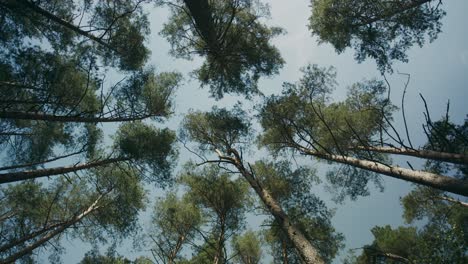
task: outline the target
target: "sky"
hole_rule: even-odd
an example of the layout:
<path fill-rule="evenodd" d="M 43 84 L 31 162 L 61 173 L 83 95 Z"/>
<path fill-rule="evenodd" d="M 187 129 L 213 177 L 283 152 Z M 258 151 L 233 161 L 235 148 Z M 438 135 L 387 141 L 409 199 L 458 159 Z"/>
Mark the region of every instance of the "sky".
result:
<path fill-rule="evenodd" d="M 442 34 L 432 43 L 427 43 L 422 47 L 413 47 L 409 52 L 409 63 L 396 63 L 394 67 L 395 73 L 386 76 L 391 86 L 391 96 L 393 103 L 399 105 L 407 77 L 396 72 L 411 74 L 405 100 L 406 115 L 413 144 L 418 145 L 424 144 L 425 139 L 421 126 L 424 120 L 424 106 L 418 94 L 423 94 L 427 101 L 433 120 L 445 115 L 446 103 L 450 100 L 450 116 L 454 122 L 461 123 L 468 112 L 468 24 L 466 18 L 468 7 L 468 1 L 464 0 L 443 1 L 442 8 L 448 13 L 443 19 Z M 260 90 L 267 95 L 280 93 L 282 82 L 295 82 L 301 77 L 300 68 L 310 63 L 326 66 L 334 66 L 337 71 L 338 87 L 332 97 L 337 101 L 344 99 L 347 86 L 364 79 L 383 79 L 372 60 L 359 64 L 353 59 L 354 50 L 348 50 L 342 54 L 337 54 L 329 44 L 318 45 L 316 37 L 312 37 L 307 27 L 308 19 L 311 13 L 310 2 L 305 0 L 275 0 L 266 1 L 270 5 L 271 19 L 266 22 L 270 25 L 283 27 L 287 33 L 274 39 L 273 43 L 280 51 L 286 63 L 278 75 L 268 79 L 262 79 L 259 84 Z M 395 227 L 403 224 L 400 198 L 409 192 L 413 186 L 409 183 L 384 176 L 385 191 L 372 190 L 370 196 L 360 198 L 356 201 L 346 201 L 342 204 L 336 204 L 330 201 L 330 196 L 322 187 L 312 190 L 324 200 L 330 208 L 335 208 L 336 212 L 332 222 L 335 228 L 345 236 L 345 250 L 335 259 L 334 263 L 340 263 L 347 250 L 364 246 L 372 241 L 371 227 L 389 225 Z M 149 6 L 148 10 L 152 33 L 148 40 L 148 46 L 152 53 L 149 64 L 154 65 L 158 71 L 177 71 L 184 74 L 184 84 L 178 89 L 175 99 L 175 114 L 168 122 L 158 125 L 177 129 L 182 118 L 190 109 L 199 110 L 208 110 L 214 105 L 228 108 L 238 101 L 242 101 L 246 109 L 251 107 L 258 101 L 248 102 L 243 97 L 227 96 L 218 102 L 211 98 L 206 90 L 200 89 L 198 82 L 188 74 L 201 64 L 200 58 L 189 61 L 173 58 L 168 54 L 170 47 L 167 41 L 158 34 L 169 13 L 165 8 Z M 62 259 L 67 263 L 78 263 L 90 246 L 74 240 L 64 242 L 67 252 Z M 132 241 L 128 240 L 119 247 L 119 253 L 132 259 L 146 253 L 133 251 L 131 247 Z M 261 223 L 261 217 L 248 216 L 248 225 L 256 230 Z M 181 147 L 179 165 L 194 157 Z M 401 112 L 396 112 L 395 117 L 395 126 L 403 133 Z M 147 228 L 151 209 L 142 214 L 141 221 L 143 228 Z M 324 165 L 307 159 L 308 165 L 317 166 L 322 177 L 325 170 Z M 159 189 L 152 189 L 150 199 L 165 194 Z M 268 154 L 261 150 L 254 155 L 257 160 Z M 403 164 L 407 161 L 399 158 L 394 160 Z M 416 165 L 422 162 L 410 160 Z M 107 133 L 111 133 L 112 128 L 107 128 Z"/>

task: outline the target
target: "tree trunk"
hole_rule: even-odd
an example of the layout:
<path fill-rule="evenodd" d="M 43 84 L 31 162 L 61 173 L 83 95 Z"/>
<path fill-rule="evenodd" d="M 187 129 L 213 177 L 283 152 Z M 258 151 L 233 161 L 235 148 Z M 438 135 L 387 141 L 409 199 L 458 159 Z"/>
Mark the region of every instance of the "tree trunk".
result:
<path fill-rule="evenodd" d="M 214 264 L 224 264 L 224 254 L 223 254 L 225 238 L 225 222 L 223 218 L 221 221 L 221 228 L 216 247 L 216 254 L 214 258 Z"/>
<path fill-rule="evenodd" d="M 84 116 L 67 116 L 53 115 L 45 113 L 39 112 L 22 112 L 6 111 L 4 112 L 0 112 L 0 118 L 8 119 L 31 120 L 36 120 L 56 122 L 66 122 L 89 123 L 93 123 L 116 122 L 124 122 L 142 120 L 154 116 L 161 116 L 162 114 L 145 115 L 133 117 L 106 117 Z"/>
<path fill-rule="evenodd" d="M 359 150 L 375 152 L 393 154 L 400 155 L 411 156 L 419 158 L 428 159 L 446 162 L 460 164 L 468 164 L 468 156 L 461 154 L 443 152 L 428 150 L 419 150 L 403 148 L 387 147 L 374 147 L 360 146 L 355 148 L 351 148 L 351 150 Z"/>
<path fill-rule="evenodd" d="M 184 0 L 185 5 L 189 10 L 195 24 L 194 25 L 200 36 L 210 48 L 214 52 L 216 52 L 217 40 L 217 36 L 211 11 L 211 8 L 207 0 Z"/>
<path fill-rule="evenodd" d="M 320 257 L 318 252 L 302 233 L 291 221 L 286 213 L 282 209 L 280 205 L 273 197 L 268 190 L 264 189 L 251 173 L 245 168 L 236 150 L 230 150 L 235 156 L 233 163 L 239 171 L 258 195 L 269 211 L 274 217 L 276 221 L 292 243 L 302 259 L 308 264 L 322 264 L 326 263 Z"/>
<path fill-rule="evenodd" d="M 19 239 L 13 241 L 7 244 L 0 246 L 0 252 L 3 252 L 21 244 L 27 241 L 43 234 L 44 233 L 54 229 L 62 225 L 64 223 L 58 223 L 56 224 L 50 225 L 45 227 L 40 230 L 29 234 L 24 236 Z"/>
<path fill-rule="evenodd" d="M 38 178 L 48 176 L 60 175 L 63 174 L 96 167 L 107 165 L 113 163 L 129 160 L 128 158 L 112 158 L 103 160 L 79 164 L 71 166 L 67 166 L 51 168 L 34 170 L 17 172 L 7 173 L 0 174 L 0 184 L 25 180 Z"/>
<path fill-rule="evenodd" d="M 315 157 L 348 165 L 385 175 L 395 178 L 415 183 L 464 196 L 468 196 L 468 181 L 464 181 L 459 179 L 432 173 L 424 171 L 408 169 L 396 166 L 388 165 L 373 161 L 363 160 L 348 156 L 321 153 L 304 148 L 300 151 L 306 155 L 310 155 Z"/>
<path fill-rule="evenodd" d="M 288 255 L 287 249 L 286 246 L 286 242 L 283 240 L 281 240 L 282 250 L 283 264 L 289 264 Z"/>
<path fill-rule="evenodd" d="M 80 151 L 56 157 L 46 160 L 42 161 L 29 163 L 25 164 L 15 165 L 10 166 L 0 167 L 0 171 L 17 169 L 21 168 L 32 167 L 43 164 L 47 163 L 61 159 L 65 158 L 82 153 L 83 152 L 85 151 L 81 150 Z"/>
<path fill-rule="evenodd" d="M 91 213 L 100 208 L 97 204 L 102 197 L 101 195 L 84 211 L 82 213 L 75 216 L 61 225 L 60 227 L 49 233 L 45 235 L 38 240 L 16 253 L 6 258 L 7 259 L 0 260 L 0 263 L 13 263 L 17 260 L 26 255 L 31 253 L 35 249 L 47 242 L 51 239 L 63 232 L 63 231 L 84 218 Z"/>

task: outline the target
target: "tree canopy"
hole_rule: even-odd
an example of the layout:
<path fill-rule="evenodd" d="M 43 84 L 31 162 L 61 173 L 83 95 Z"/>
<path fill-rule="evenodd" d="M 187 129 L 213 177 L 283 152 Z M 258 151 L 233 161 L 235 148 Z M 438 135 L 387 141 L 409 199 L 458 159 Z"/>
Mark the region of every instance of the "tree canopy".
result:
<path fill-rule="evenodd" d="M 467 263 L 468 233 L 468 119 L 450 111 L 450 102 L 442 118 L 432 118 L 431 103 L 420 93 L 422 108 L 420 134 L 414 127 L 414 99 L 408 110 L 405 100 L 410 74 L 400 73 L 398 61 L 407 63 L 415 46 L 421 47 L 441 36 L 446 7 L 445 2 L 434 0 L 310 0 L 310 8 L 305 7 L 308 28 L 294 25 L 293 33 L 286 38 L 280 37 L 287 32 L 270 17 L 270 2 L 258 0 L 150 0 L 80 1 L 0 0 L 0 230 L 0 263 L 42 263 L 47 257 L 50 263 L 70 262 L 64 256 L 72 243 L 80 243 L 73 250 L 79 251 L 91 244 L 92 249 L 80 256 L 79 263 L 167 264 L 335 263 L 344 247 L 353 249 L 343 263 Z M 305 45 L 311 33 L 322 43 L 330 43 L 338 54 L 352 47 L 355 51 L 354 65 L 370 58 L 375 60 L 381 76 L 367 77 L 342 89 L 336 68 L 319 66 L 320 54 L 309 55 L 323 50 Z M 399 181 L 387 190 L 397 203 L 399 194 L 405 226 L 389 218 L 374 224 L 367 215 L 390 208 L 392 200 L 371 196 L 372 188 L 383 191 L 388 176 Z M 394 101 L 393 70 L 408 78 L 402 89 L 401 110 Z M 361 228 L 361 220 L 372 235 L 371 239 L 343 237 L 351 228 Z M 297 71 L 290 67 L 282 69 L 291 53 L 301 61 L 314 60 Z M 302 74 L 297 82 L 283 82 L 281 86 L 262 79 L 277 76 L 285 81 L 291 72 Z M 208 89 L 212 98 L 202 98 L 190 91 L 198 86 Z M 354 210 L 359 200 L 368 202 L 377 209 Z M 174 61 L 154 57 L 166 47 Z M 194 60 L 189 69 L 177 59 Z M 465 67 L 466 49 L 457 55 Z M 285 10 L 274 9 L 274 19 L 282 16 Z M 457 73 L 450 67 L 439 67 L 439 71 Z M 160 30 L 160 39 L 150 34 L 153 29 Z M 187 83 L 179 70 L 192 76 Z M 354 211 L 349 220 L 341 212 Z M 359 80 L 353 69 L 346 74 Z M 282 1 L 283 8 L 297 4 Z M 178 101 L 181 94 L 190 102 Z M 434 76 L 423 76 L 433 82 Z M 460 86 L 456 80 L 449 85 Z"/>
<path fill-rule="evenodd" d="M 272 38 L 282 33 L 280 27 L 269 27 L 262 22 L 262 18 L 268 17 L 268 7 L 259 1 L 244 0 L 226 1 L 212 1 L 206 0 L 198 1 L 188 0 L 171 2 L 158 0 L 157 3 L 169 5 L 172 15 L 160 33 L 167 38 L 171 46 L 171 54 L 178 58 L 192 59 L 195 54 L 205 58 L 204 64 L 193 72 L 203 86 L 208 86 L 213 97 L 220 99 L 226 93 L 242 94 L 248 97 L 254 94 L 260 93 L 257 84 L 260 77 L 277 74 L 284 62 L 279 53 L 278 49 L 270 43 Z"/>
<path fill-rule="evenodd" d="M 355 57 L 357 61 L 361 62 L 368 58 L 375 59 L 380 72 L 392 71 L 392 60 L 408 62 L 407 51 L 414 45 L 423 46 L 426 40 L 433 42 L 441 31 L 442 24 L 441 20 L 445 13 L 440 6 L 441 1 L 431 0 L 402 0 L 392 1 L 380 0 L 376 1 L 370 0 L 311 0 L 312 13 L 309 19 L 309 28 L 313 35 L 318 36 L 320 43 L 330 43 L 339 54 L 349 47 L 355 49 Z"/>

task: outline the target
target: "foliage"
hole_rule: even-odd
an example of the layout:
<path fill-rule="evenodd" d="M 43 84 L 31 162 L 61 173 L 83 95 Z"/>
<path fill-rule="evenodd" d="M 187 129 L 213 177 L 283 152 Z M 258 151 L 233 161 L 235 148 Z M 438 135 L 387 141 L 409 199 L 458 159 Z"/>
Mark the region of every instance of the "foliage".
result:
<path fill-rule="evenodd" d="M 261 262 L 262 256 L 262 250 L 261 248 L 262 244 L 261 240 L 255 232 L 248 230 L 244 234 L 234 237 L 232 243 L 235 254 L 235 258 L 237 263 L 246 264 L 256 264 Z"/>
<path fill-rule="evenodd" d="M 247 143 L 250 138 L 251 125 L 245 112 L 241 109 L 239 105 L 236 105 L 231 111 L 221 108 L 213 107 L 210 112 L 194 112 L 187 114 L 182 124 L 181 135 L 181 139 L 196 141 L 199 145 L 201 151 L 213 151 L 217 149 L 226 152 L 237 144 L 242 143 Z"/>
<path fill-rule="evenodd" d="M 343 246 L 342 242 L 344 239 L 343 235 L 335 230 L 331 224 L 331 219 L 334 213 L 326 207 L 325 203 L 312 193 L 313 186 L 319 182 L 314 170 L 305 167 L 301 167 L 295 170 L 291 170 L 291 164 L 284 161 L 275 163 L 261 161 L 254 164 L 253 168 L 257 178 L 260 182 L 274 197 L 280 204 L 283 209 L 290 218 L 319 252 L 325 262 L 331 262 L 336 255 L 339 249 Z M 266 230 L 266 242 L 270 245 L 275 263 L 281 263 L 285 261 L 289 263 L 301 263 L 300 257 L 287 237 L 274 220 L 269 219 L 266 224 L 271 227 Z"/>
<path fill-rule="evenodd" d="M 98 169 L 83 178 L 66 179 L 62 176 L 47 186 L 31 181 L 26 182 L 1 188 L 2 200 L 0 204 L 1 226 L 1 235 L 4 239 L 0 245 L 3 249 L 0 256 L 5 259 L 9 256 L 25 251 L 22 260 L 34 259 L 33 251 L 27 249 L 37 243 L 37 247 L 50 249 L 51 254 L 60 254 L 64 250 L 60 245 L 61 238 L 66 234 L 70 237 L 92 242 L 96 241 L 105 242 L 110 239 L 117 240 L 132 234 L 137 230 L 137 224 L 138 212 L 144 208 L 144 201 L 145 193 L 134 171 L 128 168 L 124 170 L 115 166 Z M 92 210 L 80 219 L 74 219 L 87 210 Z M 39 243 L 50 236 L 49 243 Z"/>
<path fill-rule="evenodd" d="M 145 257 L 140 257 L 132 261 L 122 256 L 118 255 L 114 255 L 109 253 L 105 255 L 100 255 L 99 252 L 93 250 L 86 253 L 84 257 L 80 262 L 79 264 L 153 264 L 153 262 L 149 259 Z"/>
<path fill-rule="evenodd" d="M 246 182 L 241 179 L 231 180 L 229 174 L 220 170 L 218 166 L 205 166 L 201 169 L 189 168 L 181 176 L 180 180 L 182 184 L 188 187 L 187 194 L 187 198 L 201 207 L 204 211 L 204 215 L 209 216 L 215 219 L 213 222 L 214 233 L 226 232 L 235 233 L 238 229 L 242 228 L 244 217 L 244 213 L 248 206 L 249 188 Z"/>
<path fill-rule="evenodd" d="M 62 52 L 67 52 L 71 50 L 92 49 L 93 53 L 101 57 L 103 62 L 117 66 L 123 70 L 135 70 L 141 68 L 149 56 L 149 50 L 142 44 L 149 33 L 149 23 L 141 5 L 142 0 L 104 2 L 100 1 L 85 1 L 78 3 L 71 1 L 60 1 L 60 3 L 44 2 L 34 2 L 26 0 L 18 1 L 3 1 L 0 6 L 5 23 L 0 27 L 2 48 L 3 53 L 6 47 L 12 51 L 35 42 L 46 42 L 55 50 Z"/>
<path fill-rule="evenodd" d="M 427 39 L 432 42 L 441 31 L 441 20 L 445 13 L 439 6 L 441 2 L 430 0 L 401 0 L 395 1 L 375 0 L 311 0 L 312 10 L 309 27 L 313 35 L 318 36 L 321 43 L 331 43 L 338 53 L 342 53 L 346 48 L 351 47 L 355 49 L 355 57 L 360 63 L 369 57 L 376 60 L 380 72 L 392 71 L 391 65 L 393 60 L 408 62 L 406 52 L 415 44 L 421 47 Z"/>
<path fill-rule="evenodd" d="M 163 129 L 158 129 L 153 126 L 145 124 L 141 122 L 134 122 L 132 123 L 125 123 L 120 126 L 115 137 L 115 146 L 121 154 L 123 156 L 132 160 L 135 165 L 139 165 L 150 170 L 151 174 L 148 180 L 157 182 L 163 185 L 169 182 L 171 175 L 171 171 L 173 163 L 177 156 L 177 151 L 173 148 L 173 143 L 175 140 L 175 133 L 167 128 Z"/>
<path fill-rule="evenodd" d="M 283 92 L 280 96 L 273 95 L 266 98 L 264 103 L 259 110 L 259 119 L 264 131 L 259 137 L 259 146 L 265 146 L 276 155 L 289 152 L 301 153 L 305 149 L 309 149 L 318 153 L 333 154 L 351 156 L 364 159 L 385 161 L 385 157 L 381 155 L 354 151 L 354 147 L 371 145 L 382 140 L 382 130 L 388 126 L 385 120 L 391 120 L 391 113 L 395 107 L 390 104 L 385 96 L 385 86 L 381 81 L 373 80 L 357 83 L 349 87 L 347 97 L 343 102 L 330 102 L 330 95 L 336 85 L 334 68 L 321 68 L 316 65 L 310 65 L 302 69 L 304 75 L 297 84 L 285 83 L 283 87 Z M 353 199 L 359 196 L 368 194 L 367 183 L 371 181 L 380 187 L 380 179 L 373 173 L 349 166 L 343 165 L 333 169 L 327 177 L 331 185 L 343 191 L 336 193 L 336 200 L 341 201 L 348 195 Z"/>
<path fill-rule="evenodd" d="M 178 262 L 182 259 L 180 255 L 183 246 L 188 243 L 193 243 L 199 229 L 203 222 L 203 217 L 200 208 L 195 204 L 186 196 L 179 199 L 175 193 L 169 193 L 164 199 L 157 202 L 154 208 L 154 213 L 152 218 L 151 237 L 156 246 L 152 249 L 153 255 L 158 257 L 165 263 L 171 263 Z"/>
<path fill-rule="evenodd" d="M 282 29 L 275 27 L 268 27 L 259 20 L 268 16 L 268 8 L 257 1 L 245 0 L 237 1 L 210 1 L 206 0 L 200 1 L 183 1 L 179 0 L 167 5 L 171 8 L 171 16 L 161 32 L 171 45 L 171 54 L 179 58 L 191 59 L 196 54 L 205 58 L 203 65 L 194 72 L 203 86 L 209 86 L 211 95 L 217 99 L 222 98 L 225 93 L 243 94 L 248 97 L 259 92 L 257 85 L 258 79 L 263 76 L 270 76 L 277 73 L 284 63 L 277 49 L 269 43 L 272 38 L 282 33 Z M 156 1 L 162 4 L 167 3 L 163 1 Z"/>

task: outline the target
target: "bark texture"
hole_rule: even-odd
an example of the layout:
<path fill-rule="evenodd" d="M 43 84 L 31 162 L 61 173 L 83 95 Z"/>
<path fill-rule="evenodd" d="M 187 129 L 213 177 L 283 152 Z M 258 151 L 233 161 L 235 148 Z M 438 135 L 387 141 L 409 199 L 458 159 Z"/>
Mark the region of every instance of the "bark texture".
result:
<path fill-rule="evenodd" d="M 349 165 L 395 178 L 427 186 L 441 190 L 468 197 L 468 181 L 461 180 L 455 178 L 437 174 L 424 171 L 407 169 L 401 167 L 383 164 L 378 162 L 359 159 L 349 156 L 321 153 L 304 148 L 300 151 L 306 155 L 310 155 L 319 158 L 344 164 Z"/>
<path fill-rule="evenodd" d="M 244 166 L 239 155 L 236 150 L 232 149 L 230 151 L 234 156 L 236 158 L 224 157 L 232 162 L 254 190 L 265 205 L 268 210 L 273 216 L 292 243 L 302 259 L 308 264 L 324 264 L 324 262 L 319 255 L 318 251 L 307 239 L 302 233 L 291 221 L 287 214 L 283 210 L 280 205 L 269 192 L 268 190 L 264 189 L 251 172 L 248 171 Z"/>

